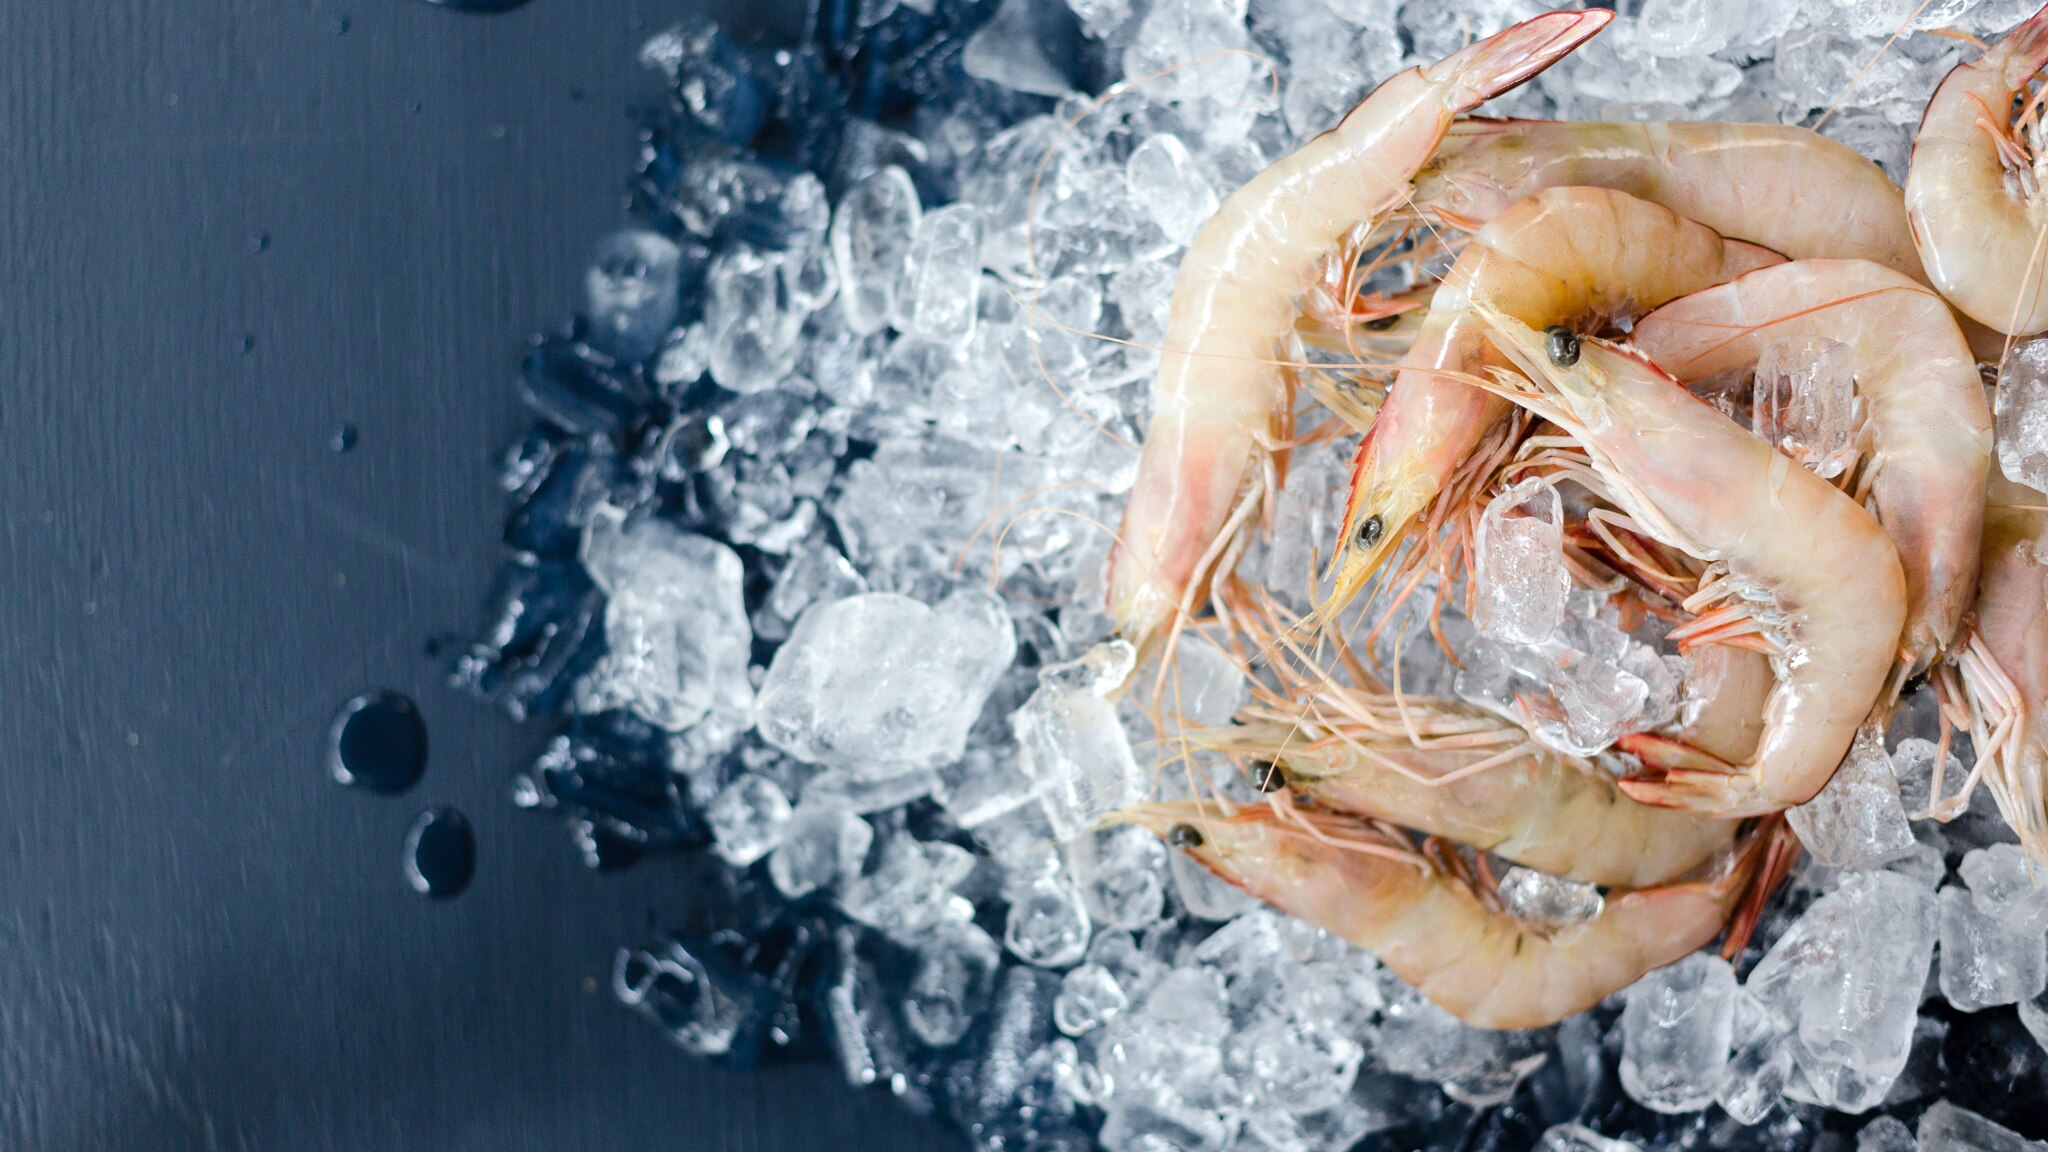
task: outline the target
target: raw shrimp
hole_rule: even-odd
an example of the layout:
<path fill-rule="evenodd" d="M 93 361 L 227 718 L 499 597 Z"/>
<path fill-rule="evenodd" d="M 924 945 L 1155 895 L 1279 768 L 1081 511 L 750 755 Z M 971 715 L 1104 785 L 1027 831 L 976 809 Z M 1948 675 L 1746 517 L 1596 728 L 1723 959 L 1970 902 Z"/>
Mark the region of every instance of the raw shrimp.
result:
<path fill-rule="evenodd" d="M 1979 777 L 1988 782 L 2002 815 L 2035 860 L 2048 866 L 2048 744 L 2048 508 L 2043 495 L 1994 473 L 1984 522 L 1983 559 L 1972 638 L 1956 659 L 1970 706 L 1972 736 L 1979 763 L 1966 787 L 1944 808 L 1936 807 L 1944 818 L 1960 810 Z M 1932 790 L 1938 801 L 1943 787 Z"/>
<path fill-rule="evenodd" d="M 1283 816 L 1267 806 L 1228 814 L 1213 804 L 1184 802 L 1135 805 L 1111 819 L 1141 825 L 1186 850 L 1214 873 L 1274 906 L 1367 950 L 1425 997 L 1470 1025 L 1498 1030 L 1546 1026 L 1600 1002 L 1652 970 L 1675 961 L 1714 940 L 1750 881 L 1758 854 L 1747 852 L 1720 878 L 1611 894 L 1598 916 L 1548 932 L 1497 909 L 1470 886 L 1353 817 L 1308 811 Z"/>
<path fill-rule="evenodd" d="M 1869 259 L 1918 280 L 1923 277 L 1900 190 L 1877 165 L 1847 146 L 1805 128 L 1773 124 L 1702 122 L 1604 123 L 1474 119 L 1458 122 L 1417 179 L 1413 207 L 1423 218 L 1474 231 L 1516 203 L 1544 189 L 1567 186 L 1610 187 L 1659 204 L 1726 237 L 1757 243 L 1793 259 L 1824 257 Z"/>
<path fill-rule="evenodd" d="M 1317 283 L 1324 261 L 1409 196 L 1413 174 L 1426 162 L 1456 116 L 1536 75 L 1607 25 L 1611 11 L 1549 12 L 1476 43 L 1434 65 L 1402 72 L 1382 83 L 1339 124 L 1245 184 L 1203 226 L 1184 257 L 1174 292 L 1153 402 L 1154 412 L 1112 563 L 1109 610 L 1117 628 L 1143 652 L 1204 603 L 1211 578 L 1227 571 L 1279 481 L 1292 399 L 1292 375 L 1272 361 L 1291 346 L 1299 298 Z"/>
<path fill-rule="evenodd" d="M 1482 304 L 1495 343 L 1528 380 L 1497 369 L 1484 385 L 1556 424 L 1577 440 L 1618 505 L 1644 534 L 1716 566 L 1685 607 L 1693 611 L 1722 604 L 1671 635 L 1683 644 L 1759 641 L 1770 651 L 1777 680 L 1764 709 L 1764 730 L 1752 759 L 1738 766 L 1690 764 L 1650 765 L 1651 775 L 1621 783 L 1636 799 L 1729 817 L 1759 815 L 1807 801 L 1829 780 L 1883 688 L 1899 647 L 1906 609 L 1906 584 L 1896 550 L 1871 513 L 1700 400 L 1641 356 L 1593 337 L 1562 342 Z"/>
<path fill-rule="evenodd" d="M 1594 764 L 1537 745 L 1516 725 L 1454 701 L 1407 697 L 1400 716 L 1375 717 L 1393 722 L 1392 731 L 1350 717 L 1356 706 L 1334 685 L 1317 694 L 1308 718 L 1297 721 L 1290 712 L 1192 736 L 1196 743 L 1273 766 L 1259 782 L 1267 791 L 1280 784 L 1328 809 L 1378 819 L 1473 846 L 1542 872 L 1606 886 L 1641 887 L 1665 882 L 1692 870 L 1731 840 L 1735 823 L 1639 803 L 1620 793 L 1612 776 Z M 1402 718 L 1415 723 L 1415 738 L 1400 730 Z"/>
<path fill-rule="evenodd" d="M 1334 618 L 1408 536 L 1418 516 L 1431 511 L 1430 534 L 1470 497 L 1496 461 L 1483 445 L 1503 427 L 1510 405 L 1445 373 L 1477 370 L 1488 356 L 1483 325 L 1472 309 L 1483 303 L 1539 327 L 1562 325 L 1594 330 L 1783 259 L 1753 244 L 1727 240 L 1705 226 L 1623 192 L 1593 188 L 1546 189 L 1509 209 L 1475 234 L 1437 292 L 1432 309 L 1357 455 L 1341 536 L 1332 562 L 1333 586 L 1319 612 L 1325 621 Z"/>
<path fill-rule="evenodd" d="M 1631 345 L 1688 386 L 1722 373 L 1754 368 L 1765 349 L 1775 344 L 1838 341 L 1846 347 L 1857 390 L 1863 401 L 1871 441 L 1862 472 L 1873 510 L 1896 546 L 1908 581 L 1908 611 L 1902 658 L 1911 670 L 1922 670 L 1954 643 L 1976 590 L 1985 488 L 1991 465 L 1992 419 L 1973 355 L 1941 298 L 1889 268 L 1858 260 L 1804 260 L 1752 272 L 1730 283 L 1669 303 L 1643 319 L 1630 334 Z"/>
<path fill-rule="evenodd" d="M 1963 313 L 2000 332 L 2021 336 L 2048 330 L 2048 200 L 2041 183 L 2048 174 L 2048 155 L 2040 150 L 2039 94 L 2029 95 L 2030 84 L 2048 60 L 2048 7 L 2042 9 L 1976 58 L 1955 67 L 1934 91 L 1914 142 L 1904 197 L 1919 254 L 1933 286 Z M 2015 103 L 2024 98 L 2026 108 L 2015 123 Z"/>

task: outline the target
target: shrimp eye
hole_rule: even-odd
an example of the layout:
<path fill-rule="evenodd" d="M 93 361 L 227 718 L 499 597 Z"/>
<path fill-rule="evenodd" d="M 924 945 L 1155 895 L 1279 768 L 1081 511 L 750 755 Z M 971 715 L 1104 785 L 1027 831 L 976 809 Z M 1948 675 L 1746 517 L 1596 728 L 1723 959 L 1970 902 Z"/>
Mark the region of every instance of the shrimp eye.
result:
<path fill-rule="evenodd" d="M 1287 782 L 1283 773 L 1277 764 L 1271 761 L 1260 760 L 1252 764 L 1252 780 L 1258 791 L 1264 794 L 1274 793 L 1285 787 Z"/>
<path fill-rule="evenodd" d="M 1171 828 L 1166 839 L 1169 845 L 1177 848 L 1192 849 L 1201 847 L 1205 842 L 1203 834 L 1194 826 L 1187 824 L 1177 824 Z"/>
<path fill-rule="evenodd" d="M 1577 335 L 1564 326 L 1552 326 L 1545 330 L 1547 356 L 1554 365 L 1560 367 L 1571 367 L 1578 362 L 1580 355 L 1580 341 Z"/>
<path fill-rule="evenodd" d="M 1357 532 L 1357 539 L 1361 547 L 1370 548 L 1377 544 L 1383 535 L 1384 527 L 1381 517 L 1376 514 L 1365 519 L 1360 525 Z"/>
<path fill-rule="evenodd" d="M 1384 316 L 1378 317 L 1366 322 L 1364 326 L 1367 330 L 1377 332 L 1391 330 L 1399 321 L 1399 314 L 1391 314 Z"/>

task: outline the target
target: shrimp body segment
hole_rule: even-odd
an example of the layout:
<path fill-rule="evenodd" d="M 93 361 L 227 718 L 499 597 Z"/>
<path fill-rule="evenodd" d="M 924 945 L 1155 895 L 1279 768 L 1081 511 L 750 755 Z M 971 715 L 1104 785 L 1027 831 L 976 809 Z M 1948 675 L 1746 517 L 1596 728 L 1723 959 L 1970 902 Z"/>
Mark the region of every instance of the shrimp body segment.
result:
<path fill-rule="evenodd" d="M 1178 842 L 1212 872 L 1274 906 L 1367 950 L 1425 997 L 1470 1025 L 1498 1030 L 1546 1026 L 1600 1002 L 1655 968 L 1674 962 L 1715 939 L 1741 888 L 1725 879 L 1611 894 L 1597 917 L 1553 931 L 1542 931 L 1488 904 L 1471 887 L 1421 861 L 1356 849 L 1347 843 L 1344 817 L 1308 816 L 1327 829 L 1318 835 L 1261 807 L 1227 816 L 1215 806 L 1186 802 L 1138 805 L 1117 816 Z"/>
<path fill-rule="evenodd" d="M 1626 193 L 1593 187 L 1544 190 L 1507 210 L 1475 234 L 1447 276 L 1357 458 L 1342 533 L 1333 563 L 1334 586 L 1322 610 L 1326 619 L 1354 598 L 1441 494 L 1458 491 L 1453 482 L 1510 411 L 1509 404 L 1444 373 L 1477 371 L 1490 355 L 1478 307 L 1484 305 L 1538 328 L 1559 324 L 1590 331 L 1783 259 L 1755 245 L 1724 239 L 1711 229 Z"/>
<path fill-rule="evenodd" d="M 1716 603 L 1697 642 L 1757 635 L 1770 647 L 1777 680 L 1763 711 L 1764 727 L 1752 759 L 1728 769 L 1674 766 L 1657 777 L 1622 781 L 1623 790 L 1640 800 L 1729 817 L 1761 815 L 1810 800 L 1833 774 L 1882 689 L 1896 657 L 1906 612 L 1906 582 L 1896 550 L 1871 513 L 1693 395 L 1644 358 L 1592 337 L 1579 342 L 1568 364 L 1547 355 L 1545 335 L 1499 313 L 1489 313 L 1496 343 L 1528 380 L 1501 373 L 1485 385 L 1557 424 L 1578 441 L 1619 505 L 1651 536 L 1722 570 L 1687 605 L 1695 611 Z"/>
<path fill-rule="evenodd" d="M 1216 748 L 1271 758 L 1290 789 L 1325 808 L 1381 820 L 1483 849 L 1538 871 L 1604 886 L 1635 888 L 1663 883 L 1694 869 L 1731 841 L 1735 823 L 1638 803 L 1620 792 L 1612 776 L 1592 764 L 1537 745 L 1511 724 L 1452 702 L 1409 698 L 1404 707 L 1426 724 L 1438 714 L 1463 722 L 1456 737 L 1416 742 L 1406 736 L 1279 720 L 1258 720 L 1216 732 Z"/>
<path fill-rule="evenodd" d="M 1915 279 L 1923 278 L 1901 192 L 1875 163 L 1843 144 L 1805 128 L 1773 124 L 1702 122 L 1611 123 L 1473 119 L 1457 123 L 1417 182 L 1416 208 L 1424 215 L 1461 228 L 1476 229 L 1516 203 L 1544 189 L 1567 186 L 1608 187 L 1663 206 L 1726 237 L 1754 242 L 1795 260 L 1822 257 L 1868 259 Z"/>
<path fill-rule="evenodd" d="M 1316 284 L 1325 260 L 1408 198 L 1413 174 L 1426 163 L 1457 115 L 1533 77 L 1604 27 L 1613 13 L 1597 11 L 1548 12 L 1477 43 L 1434 65 L 1402 72 L 1384 82 L 1336 126 L 1240 187 L 1199 231 L 1180 265 L 1153 397 L 1153 415 L 1126 510 L 1110 578 L 1110 615 L 1125 637 L 1145 652 L 1171 625 L 1202 606 L 1210 579 L 1222 571 L 1278 484 L 1292 401 L 1292 373 L 1272 363 L 1290 348 L 1301 296 Z"/>
<path fill-rule="evenodd" d="M 2048 331 L 2048 194 L 2042 189 L 2048 158 L 2013 125 L 2013 107 L 2048 60 L 2048 8 L 2044 8 L 1973 60 L 1959 65 L 1943 80 L 1928 103 L 1914 146 L 1904 195 L 1916 245 L 1932 284 L 1961 311 L 1986 326 L 2016 336 Z"/>
<path fill-rule="evenodd" d="M 1669 303 L 1642 320 L 1629 336 L 1632 346 L 1687 385 L 1724 372 L 1753 368 L 1767 347 L 1784 342 L 1840 341 L 1846 346 L 1871 436 L 1871 506 L 1898 549 L 1909 592 L 1904 656 L 1914 668 L 1923 668 L 1953 644 L 1976 592 L 1984 498 L 1991 467 L 1992 419 L 1974 357 L 1947 307 L 1939 297 L 1889 269 L 1865 261 L 1805 260 L 1752 272 L 1730 283 Z"/>

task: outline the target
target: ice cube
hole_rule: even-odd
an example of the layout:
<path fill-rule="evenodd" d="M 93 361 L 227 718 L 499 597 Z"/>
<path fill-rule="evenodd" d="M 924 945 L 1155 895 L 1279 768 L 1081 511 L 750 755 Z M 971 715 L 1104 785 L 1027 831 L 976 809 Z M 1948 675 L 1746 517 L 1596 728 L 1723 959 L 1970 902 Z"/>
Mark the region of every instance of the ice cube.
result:
<path fill-rule="evenodd" d="M 763 391 L 782 383 L 794 369 L 801 350 L 799 338 L 806 313 L 789 298 L 786 288 L 786 256 L 780 252 L 755 250 L 741 244 L 717 256 L 707 273 L 708 300 L 704 320 L 708 341 L 707 360 L 712 377 L 723 389 L 744 394 Z"/>
<path fill-rule="evenodd" d="M 1191 241 L 1196 231 L 1216 210 L 1219 201 L 1214 187 L 1199 168 L 1183 142 L 1175 134 L 1163 133 L 1149 137 L 1132 152 L 1125 164 L 1126 179 L 1132 198 L 1168 238 L 1183 246 Z"/>
<path fill-rule="evenodd" d="M 904 169 L 891 165 L 856 182 L 841 199 L 832 221 L 830 240 L 841 286 L 840 305 L 849 329 L 858 334 L 874 333 L 888 326 L 906 281 L 913 244 L 918 234 L 922 214 L 917 189 Z"/>
<path fill-rule="evenodd" d="M 893 593 L 870 593 L 810 607 L 800 618 L 762 680 L 756 711 L 760 733 L 770 744 L 801 760 L 835 766 L 874 780 L 915 769 L 940 767 L 962 757 L 969 731 L 996 682 L 1015 656 L 1014 631 L 1002 605 L 982 592 L 960 592 L 931 607 Z"/>
<path fill-rule="evenodd" d="M 1070 862 L 1082 884 L 1082 891 L 1092 918 L 1106 927 L 1133 930 L 1149 927 L 1161 919 L 1165 909 L 1165 892 L 1168 875 L 1168 853 L 1162 842 L 1148 831 L 1127 824 L 1074 840 L 1068 847 Z"/>
<path fill-rule="evenodd" d="M 1979 911 L 2002 924 L 2011 932 L 2038 934 L 2048 929 L 2048 875 L 2016 844 L 1996 844 L 1966 852 L 1958 869 Z"/>
<path fill-rule="evenodd" d="M 1967 889 L 1951 884 L 1940 891 L 1941 909 L 1939 983 L 1943 994 L 1955 1008 L 1967 1012 L 2031 999 L 2048 984 L 2048 939 L 2041 928 L 2017 929 L 1980 910 Z"/>
<path fill-rule="evenodd" d="M 612 234 L 601 241 L 585 280 L 585 309 L 589 319 L 593 341 L 624 360 L 643 360 L 654 352 L 676 318 L 681 257 L 677 244 L 657 233 L 631 228 Z"/>
<path fill-rule="evenodd" d="M 1009 909 L 1003 942 L 1011 953 L 1027 963 L 1046 968 L 1061 968 L 1079 961 L 1085 953 L 1091 930 L 1090 919 L 1078 888 L 1062 874 L 1040 878 L 1015 898 Z"/>
<path fill-rule="evenodd" d="M 1151 5 L 1122 56 L 1126 81 L 1146 81 L 1144 90 L 1150 98 L 1165 103 L 1186 103 L 1210 96 L 1219 101 L 1234 101 L 1245 94 L 1253 73 L 1251 53 L 1253 46 L 1244 26 L 1245 7 L 1225 0 L 1161 0 Z"/>
<path fill-rule="evenodd" d="M 780 846 L 769 856 L 768 869 L 772 883 L 785 896 L 793 899 L 858 875 L 873 839 L 873 829 L 866 821 L 843 805 L 806 796 L 793 812 Z"/>
<path fill-rule="evenodd" d="M 913 945 L 936 925 L 972 920 L 974 906 L 954 891 L 974 868 L 974 856 L 966 850 L 945 842 L 925 842 L 901 833 L 884 838 L 871 870 L 840 883 L 839 905 L 851 918 Z"/>
<path fill-rule="evenodd" d="M 1716 1100 L 1729 1115 L 1743 1125 L 1759 1125 L 1777 1107 L 1791 1071 L 1794 1043 L 1788 1022 L 1745 987 L 1737 989 L 1733 1001 L 1730 1057 Z"/>
<path fill-rule="evenodd" d="M 1862 413 L 1854 390 L 1853 361 L 1849 348 L 1839 342 L 1825 339 L 1816 341 L 1779 341 L 1766 346 L 1757 363 L 1752 408 L 1757 434 L 1824 479 L 1838 475 L 1852 462 Z"/>
<path fill-rule="evenodd" d="M 994 15 L 969 37 L 961 56 L 962 66 L 969 75 L 1019 92 L 1056 97 L 1068 94 L 1074 87 L 1047 49 L 1057 52 L 1066 46 L 1059 43 L 1058 26 L 1049 13 L 1049 7 L 1038 0 L 1003 0 Z"/>
<path fill-rule="evenodd" d="M 745 773 L 723 788 L 704 812 L 717 852 L 729 865 L 738 868 L 748 867 L 781 844 L 789 828 L 792 812 L 787 796 L 772 780 L 755 773 Z"/>
<path fill-rule="evenodd" d="M 1902 803 L 1909 815 L 1919 818 L 1925 815 L 1934 801 L 1940 800 L 1945 808 L 1952 808 L 1969 773 L 1953 747 L 1941 762 L 1940 796 L 1934 797 L 1934 775 L 1940 746 L 1933 741 L 1912 736 L 1898 742 L 1891 757 Z"/>
<path fill-rule="evenodd" d="M 1144 1090 L 1118 1091 L 1108 1106 L 1098 1138 L 1104 1152 L 1220 1152 L 1230 1147 L 1238 1128 L 1238 1114 L 1192 1103 L 1170 1088 L 1161 1086 Z"/>
<path fill-rule="evenodd" d="M 993 750 L 971 747 L 960 761 L 940 771 L 933 795 L 960 827 L 970 830 L 1013 812 L 1037 798 L 1040 788 L 1039 782 L 1024 774 L 1014 749 Z"/>
<path fill-rule="evenodd" d="M 905 1024 L 926 1044 L 935 1048 L 951 1046 L 962 1038 L 986 1006 L 1001 959 L 999 947 L 987 933 L 971 922 L 946 922 L 922 938 L 917 947 L 917 960 L 904 1001 Z"/>
<path fill-rule="evenodd" d="M 1174 882 L 1177 895 L 1189 915 L 1197 919 L 1218 922 L 1227 921 L 1259 905 L 1258 899 L 1219 877 L 1186 853 L 1169 853 L 1169 870 Z"/>
<path fill-rule="evenodd" d="M 907 280 L 898 300 L 895 322 L 900 331 L 950 345 L 965 345 L 974 335 L 981 278 L 982 211 L 972 204 L 956 203 L 925 213 L 919 222 L 908 265 Z"/>
<path fill-rule="evenodd" d="M 1356 1041 L 1318 1023 L 1277 1014 L 1266 1014 L 1227 1041 L 1226 1068 L 1251 1087 L 1261 1103 L 1298 1117 L 1327 1110 L 1344 1100 L 1357 1076 L 1365 1051 Z"/>
<path fill-rule="evenodd" d="M 1524 921 L 1543 928 L 1558 928 L 1593 918 L 1602 910 L 1604 902 L 1597 886 L 1556 877 L 1515 865 L 1501 876 L 1498 888 L 1503 903 L 1511 914 Z"/>
<path fill-rule="evenodd" d="M 1676 1115 L 1700 1110 L 1713 1101 L 1725 1078 L 1732 1039 L 1736 981 L 1728 962 L 1708 953 L 1695 953 L 1672 965 L 1646 974 L 1627 990 L 1621 1025 L 1624 1043 L 1619 1076 L 1626 1092 L 1638 1102 L 1655 1111 Z"/>
<path fill-rule="evenodd" d="M 1884 749 L 1880 732 L 1870 725 L 1859 732 L 1841 765 L 1820 792 L 1808 803 L 1791 808 L 1787 817 L 1807 849 L 1821 862 L 1846 869 L 1870 869 L 1912 852 L 1915 843 L 1891 762 Z"/>
<path fill-rule="evenodd" d="M 1084 31 L 1088 36 L 1098 39 L 1106 38 L 1118 30 L 1131 15 L 1131 0 L 1067 0 L 1068 6 L 1080 20 Z"/>
<path fill-rule="evenodd" d="M 1374 1055 L 1389 1071 L 1442 1085 L 1446 1094 L 1470 1107 L 1485 1107 L 1507 1101 L 1521 1080 L 1545 1061 L 1539 1043 L 1528 1033 L 1502 1032 L 1470 1028 L 1389 974 L 1384 985 L 1385 1004 Z"/>
<path fill-rule="evenodd" d="M 1574 755 L 1591 756 L 1603 751 L 1616 739 L 1634 730 L 1649 696 L 1648 686 L 1641 678 L 1600 657 L 1570 649 L 1559 655 L 1548 676 L 1549 687 L 1562 714 L 1561 720 L 1546 722 L 1539 718 L 1532 734 L 1555 747 Z"/>
<path fill-rule="evenodd" d="M 1578 1124 L 1561 1124 L 1546 1130 L 1536 1147 L 1537 1152 L 1642 1152 L 1641 1147 L 1630 1141 L 1605 1137 L 1592 1129 Z"/>
<path fill-rule="evenodd" d="M 1847 874 L 1836 889 L 1821 896 L 1772 946 L 1747 979 L 1748 990 L 1794 1026 L 1796 1067 L 1817 1102 L 1848 1111 L 1866 1110 L 1903 1069 L 1911 1046 L 1916 1013 L 1932 959 L 1939 919 L 1936 900 L 1915 879 L 1882 870 Z"/>
<path fill-rule="evenodd" d="M 1106 698 L 1129 678 L 1135 663 L 1135 649 L 1121 639 L 1103 642 L 1074 661 L 1048 666 L 1040 671 L 1040 687 L 1012 719 L 1024 772 L 1046 787 L 1042 802 L 1056 835 L 1065 839 L 1079 834 L 1099 817 L 1142 798 L 1145 781 L 1114 705 Z"/>
<path fill-rule="evenodd" d="M 1184 635 L 1174 649 L 1175 663 L 1166 680 L 1167 706 L 1187 726 L 1213 727 L 1227 724 L 1245 701 L 1247 693 L 1245 673 L 1239 661 L 1207 638 L 1199 635 Z"/>
<path fill-rule="evenodd" d="M 577 687 L 577 708 L 587 714 L 622 707 L 671 732 L 687 729 L 712 715 L 735 719 L 747 714 L 754 696 L 746 674 L 753 636 L 742 603 L 743 565 L 731 548 L 710 539 L 682 532 L 652 517 L 627 522 L 623 512 L 602 504 L 590 514 L 579 554 L 594 583 L 607 594 L 604 628 L 609 650 Z"/>
<path fill-rule="evenodd" d="M 2027 1140 L 2015 1132 L 1974 1113 L 1943 1100 L 1938 1101 L 1921 1116 L 1917 1131 L 1919 1152 L 2043 1152 L 2048 1144 Z"/>
<path fill-rule="evenodd" d="M 1666 57 L 1708 56 L 1726 47 L 1740 21 L 1729 18 L 1727 0 L 1644 0 L 1637 17 L 1635 43 L 1653 56 Z"/>
<path fill-rule="evenodd" d="M 1072 969 L 1063 978 L 1060 992 L 1053 1009 L 1055 1024 L 1065 1035 L 1078 1037 L 1090 1032 L 1113 1019 L 1128 1007 L 1128 997 L 1112 973 L 1097 964 L 1083 964 Z"/>
<path fill-rule="evenodd" d="M 1913 1133 L 1901 1120 L 1890 1116 L 1880 1116 L 1865 1124 L 1857 1136 L 1856 1152 L 1918 1152 L 1918 1146 Z"/>
<path fill-rule="evenodd" d="M 1474 621 L 1482 634 L 1504 643 L 1538 644 L 1550 638 L 1563 620 L 1570 581 L 1562 556 L 1562 505 L 1556 489 L 1545 478 L 1533 477 L 1511 487 L 1490 502 L 1482 516 L 1476 547 L 1473 597 L 1475 604 Z"/>

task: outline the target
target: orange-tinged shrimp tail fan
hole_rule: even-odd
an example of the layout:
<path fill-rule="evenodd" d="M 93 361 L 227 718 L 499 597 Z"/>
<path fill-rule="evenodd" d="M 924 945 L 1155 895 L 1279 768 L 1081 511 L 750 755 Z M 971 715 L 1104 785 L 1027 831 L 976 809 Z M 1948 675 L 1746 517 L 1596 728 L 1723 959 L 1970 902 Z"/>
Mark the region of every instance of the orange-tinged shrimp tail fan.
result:
<path fill-rule="evenodd" d="M 1473 44 L 1425 71 L 1438 76 L 1450 75 L 1463 83 L 1470 83 L 1481 101 L 1510 91 L 1547 69 L 1603 29 L 1615 17 L 1612 11 L 1595 9 L 1580 11 L 1555 11 L 1529 19 L 1499 34 Z"/>

